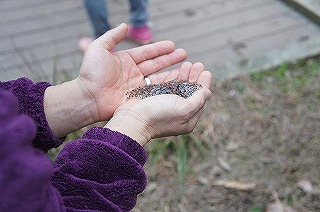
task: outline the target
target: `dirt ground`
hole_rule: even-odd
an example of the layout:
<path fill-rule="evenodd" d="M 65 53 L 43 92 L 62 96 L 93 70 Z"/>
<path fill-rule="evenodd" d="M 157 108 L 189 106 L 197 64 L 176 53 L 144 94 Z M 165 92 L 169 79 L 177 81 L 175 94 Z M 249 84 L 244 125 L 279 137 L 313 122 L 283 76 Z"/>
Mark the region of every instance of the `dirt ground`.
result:
<path fill-rule="evenodd" d="M 176 164 L 179 159 L 172 149 L 168 148 L 160 157 L 156 163 L 147 163 L 146 170 L 149 177 L 148 187 L 139 197 L 134 211 L 245 211 L 255 212 L 264 211 L 320 211 L 320 84 L 320 56 L 312 59 L 301 61 L 297 64 L 286 64 L 276 69 L 240 77 L 221 83 L 217 83 L 212 87 L 213 94 L 204 111 L 200 121 L 194 132 L 185 138 L 191 139 L 187 143 L 188 150 L 187 155 L 186 175 L 183 182 L 183 188 L 179 190 Z M 202 151 L 193 144 L 195 137 L 207 151 Z M 164 140 L 155 140 L 150 143 L 150 149 L 159 142 Z M 173 140 L 178 138 L 169 138 Z"/>

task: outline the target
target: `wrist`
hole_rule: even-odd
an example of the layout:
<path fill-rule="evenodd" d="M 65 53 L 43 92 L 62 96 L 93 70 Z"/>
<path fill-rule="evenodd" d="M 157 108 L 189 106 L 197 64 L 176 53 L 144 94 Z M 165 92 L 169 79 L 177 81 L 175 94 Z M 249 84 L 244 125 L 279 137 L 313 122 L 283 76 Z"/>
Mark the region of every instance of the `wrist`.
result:
<path fill-rule="evenodd" d="M 57 137 L 61 137 L 65 136 L 70 133 L 83 127 L 95 122 L 95 117 L 93 112 L 93 104 L 89 97 L 84 95 L 79 84 L 76 79 L 62 84 L 49 87 L 46 89 L 44 97 L 44 107 L 47 120 L 50 127 L 54 133 Z"/>
<path fill-rule="evenodd" d="M 105 127 L 111 129 L 109 130 L 117 131 L 129 137 L 138 142 L 141 146 L 145 146 L 152 138 L 152 128 L 150 128 L 148 123 L 136 114 L 130 111 L 125 111 L 127 112 L 120 112 L 114 115 L 105 126 Z"/>

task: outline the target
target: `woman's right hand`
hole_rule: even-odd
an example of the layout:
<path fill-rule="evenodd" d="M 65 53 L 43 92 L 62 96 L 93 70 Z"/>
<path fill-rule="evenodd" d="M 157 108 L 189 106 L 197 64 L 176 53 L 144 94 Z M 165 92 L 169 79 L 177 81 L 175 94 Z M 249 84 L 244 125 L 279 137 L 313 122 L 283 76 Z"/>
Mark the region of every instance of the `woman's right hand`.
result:
<path fill-rule="evenodd" d="M 202 87 L 191 96 L 186 99 L 176 95 L 166 94 L 150 97 L 143 99 L 131 99 L 122 104 L 116 111 L 111 120 L 107 123 L 105 127 L 125 134 L 135 140 L 143 146 L 147 144 L 150 139 L 160 137 L 176 135 L 190 133 L 195 127 L 201 114 L 203 108 L 211 93 L 209 89 L 213 75 L 209 72 L 204 70 L 203 64 L 199 63 L 192 64 L 187 62 L 182 64 L 178 75 L 175 76 L 177 80 L 187 80 L 201 85 Z"/>

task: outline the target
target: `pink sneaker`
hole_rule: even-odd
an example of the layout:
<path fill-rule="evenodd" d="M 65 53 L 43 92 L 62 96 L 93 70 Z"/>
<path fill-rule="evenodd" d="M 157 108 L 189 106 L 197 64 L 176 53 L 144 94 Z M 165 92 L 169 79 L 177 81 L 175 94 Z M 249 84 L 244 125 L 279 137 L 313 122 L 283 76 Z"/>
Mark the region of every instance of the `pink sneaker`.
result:
<path fill-rule="evenodd" d="M 129 28 L 127 36 L 128 39 L 132 40 L 140 45 L 145 45 L 151 43 L 153 39 L 153 35 L 149 26 L 145 25 L 144 25 L 140 27 L 135 27 L 131 25 L 129 25 Z"/>

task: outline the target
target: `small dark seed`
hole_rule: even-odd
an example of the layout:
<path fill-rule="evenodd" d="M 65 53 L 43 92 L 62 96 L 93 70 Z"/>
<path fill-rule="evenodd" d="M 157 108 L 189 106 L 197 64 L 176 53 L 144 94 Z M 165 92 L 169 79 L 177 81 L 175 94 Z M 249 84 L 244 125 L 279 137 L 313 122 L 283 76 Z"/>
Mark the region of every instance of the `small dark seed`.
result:
<path fill-rule="evenodd" d="M 126 93 L 127 99 L 133 98 L 137 98 L 142 99 L 152 96 L 164 94 L 172 94 L 180 96 L 184 98 L 187 98 L 191 96 L 196 91 L 201 87 L 201 85 L 194 83 L 186 81 L 181 81 L 173 80 L 175 81 L 170 81 L 165 83 L 152 85 L 143 87 L 138 87 Z"/>

